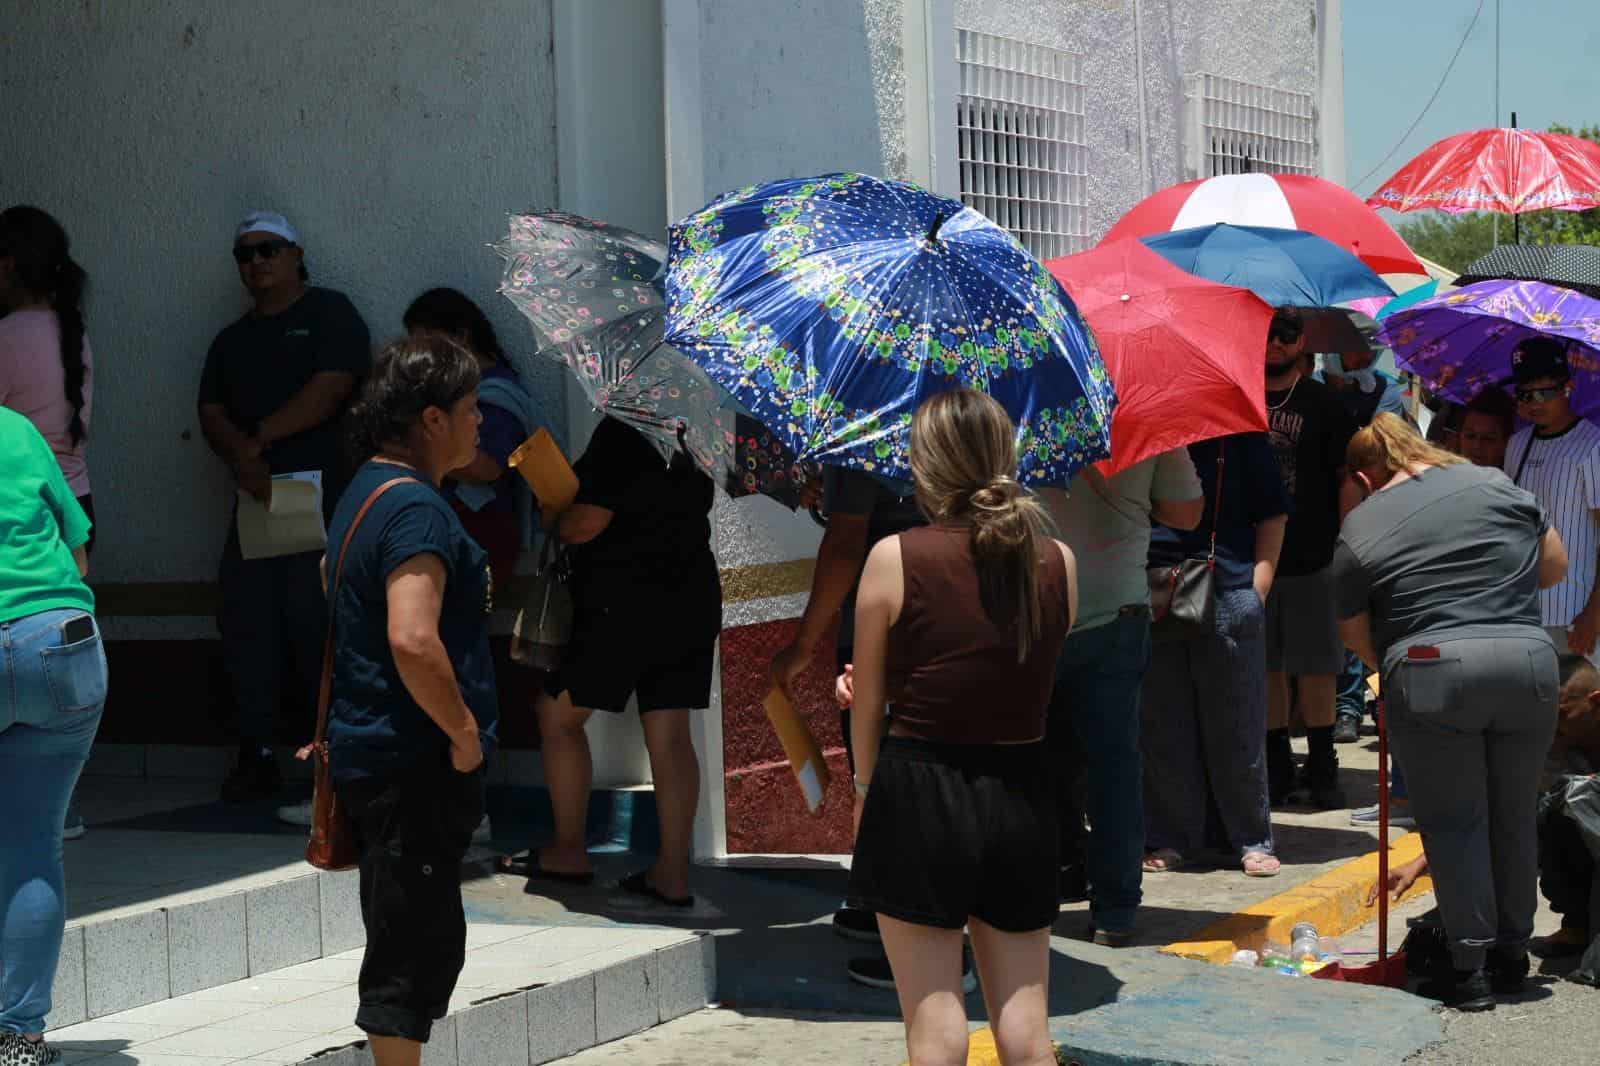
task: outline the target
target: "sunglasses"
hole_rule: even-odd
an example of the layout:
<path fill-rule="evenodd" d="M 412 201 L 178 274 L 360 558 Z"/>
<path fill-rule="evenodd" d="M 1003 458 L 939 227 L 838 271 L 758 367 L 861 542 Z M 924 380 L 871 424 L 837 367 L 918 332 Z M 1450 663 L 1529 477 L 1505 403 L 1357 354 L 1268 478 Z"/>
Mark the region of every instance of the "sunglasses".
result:
<path fill-rule="evenodd" d="M 1561 386 L 1532 389 L 1515 389 L 1515 397 L 1518 402 L 1524 404 L 1538 404 L 1547 402 L 1564 395 L 1567 386 Z"/>
<path fill-rule="evenodd" d="M 1276 341 L 1283 344 L 1292 344 L 1300 338 L 1303 332 L 1303 327 L 1298 323 L 1286 321 L 1274 321 L 1269 328 L 1269 340 Z"/>
<path fill-rule="evenodd" d="M 279 240 L 270 240 L 252 244 L 243 244 L 235 246 L 232 251 L 233 257 L 238 264 L 243 265 L 258 257 L 265 260 L 271 260 L 283 251 L 291 246 L 290 242 Z"/>

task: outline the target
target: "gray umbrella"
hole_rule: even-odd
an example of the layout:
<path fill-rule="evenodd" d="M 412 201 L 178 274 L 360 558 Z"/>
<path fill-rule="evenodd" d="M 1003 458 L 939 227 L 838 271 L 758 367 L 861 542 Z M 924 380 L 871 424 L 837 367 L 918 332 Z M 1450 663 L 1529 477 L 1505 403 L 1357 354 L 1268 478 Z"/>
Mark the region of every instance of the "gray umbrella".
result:
<path fill-rule="evenodd" d="M 1535 245 L 1509 244 L 1499 246 L 1469 266 L 1455 282 L 1459 286 L 1490 279 L 1508 279 L 1540 281 L 1574 290 L 1591 297 L 1600 298 L 1600 247 L 1570 244 Z"/>

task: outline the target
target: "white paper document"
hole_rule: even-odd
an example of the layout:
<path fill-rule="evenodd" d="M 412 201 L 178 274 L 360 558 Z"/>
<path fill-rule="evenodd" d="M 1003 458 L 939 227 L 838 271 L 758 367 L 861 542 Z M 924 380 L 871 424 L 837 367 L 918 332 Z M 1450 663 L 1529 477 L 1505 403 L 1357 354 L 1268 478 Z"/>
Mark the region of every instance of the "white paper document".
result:
<path fill-rule="evenodd" d="M 274 475 L 271 481 L 270 501 L 265 505 L 241 489 L 238 493 L 237 523 L 242 557 L 247 560 L 275 557 L 325 549 L 326 535 L 322 507 L 322 472 L 318 470 Z"/>

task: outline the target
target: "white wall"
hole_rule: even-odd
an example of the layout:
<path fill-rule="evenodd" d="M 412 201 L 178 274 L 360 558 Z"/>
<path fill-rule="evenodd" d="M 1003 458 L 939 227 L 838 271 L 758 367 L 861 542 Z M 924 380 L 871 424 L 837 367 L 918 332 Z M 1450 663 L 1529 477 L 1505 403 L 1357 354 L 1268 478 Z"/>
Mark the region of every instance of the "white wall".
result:
<path fill-rule="evenodd" d="M 1204 72 L 1300 92 L 1317 93 L 1318 38 L 1314 25 L 1315 0 L 1138 0 L 1142 29 L 1150 192 L 1182 180 L 1183 75 Z M 1088 202 L 1091 235 L 1097 239 L 1131 206 L 1146 195 L 1140 167 L 1139 99 L 1135 47 L 1135 0 L 954 0 L 957 26 L 1073 52 L 1083 57 L 1089 161 Z"/>
<path fill-rule="evenodd" d="M 550 0 L 487 0 L 445 5 L 425 0 L 279 0 L 267 5 L 178 0 L 149 3 L 8 0 L 0 40 L 6 117 L 0 131 L 0 204 L 34 202 L 61 218 L 94 282 L 88 329 L 98 357 L 95 416 L 89 453 L 101 530 L 95 568 L 101 581 L 199 581 L 213 577 L 229 508 L 229 486 L 194 423 L 194 396 L 202 361 L 213 334 L 246 307 L 229 254 L 233 225 L 250 208 L 282 210 L 302 229 L 312 281 L 346 291 L 366 318 L 376 340 L 397 333 L 405 303 L 429 285 L 459 286 L 489 308 L 506 342 L 526 342 L 520 318 L 494 294 L 499 260 L 484 246 L 503 233 L 506 212 L 553 205 L 556 181 Z M 538 397 L 558 424 L 563 421 L 558 375 L 538 382 Z"/>

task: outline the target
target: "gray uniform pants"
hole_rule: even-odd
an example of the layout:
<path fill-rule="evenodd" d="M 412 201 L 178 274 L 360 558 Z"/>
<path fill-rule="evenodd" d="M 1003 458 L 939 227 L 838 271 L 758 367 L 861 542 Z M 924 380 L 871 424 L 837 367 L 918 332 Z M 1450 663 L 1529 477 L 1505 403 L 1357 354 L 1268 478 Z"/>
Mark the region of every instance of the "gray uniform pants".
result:
<path fill-rule="evenodd" d="M 1406 769 L 1412 808 L 1421 832 L 1454 965 L 1462 971 L 1480 968 L 1490 945 L 1520 949 L 1532 935 L 1537 896 L 1537 798 L 1540 772 L 1555 733 L 1558 684 L 1557 657 L 1546 636 L 1469 637 L 1439 641 L 1437 658 L 1413 657 L 1414 649 L 1398 649 L 1405 657 L 1393 660 L 1382 686 L 1395 754 Z"/>

